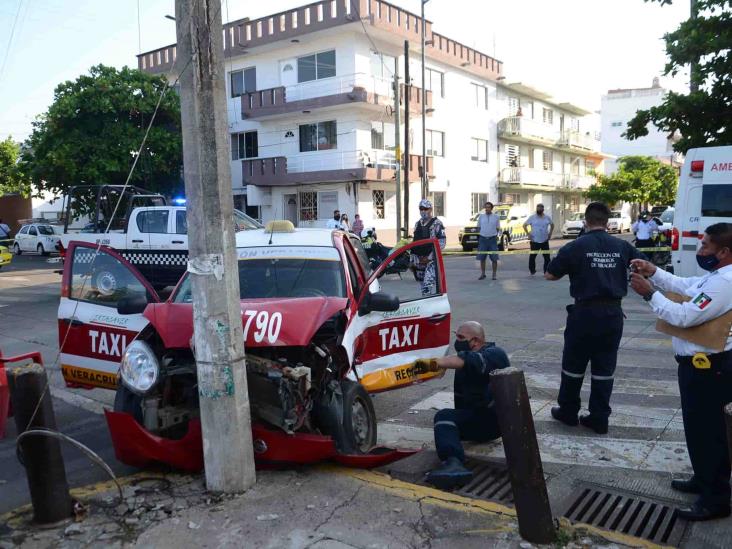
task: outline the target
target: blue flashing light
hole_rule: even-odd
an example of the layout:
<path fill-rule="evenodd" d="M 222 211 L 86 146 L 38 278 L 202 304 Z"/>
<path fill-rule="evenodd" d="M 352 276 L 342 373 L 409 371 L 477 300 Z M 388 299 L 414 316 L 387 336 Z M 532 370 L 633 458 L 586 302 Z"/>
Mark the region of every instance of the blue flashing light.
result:
<path fill-rule="evenodd" d="M 177 197 L 172 200 L 175 205 L 182 206 L 186 205 L 186 198 L 181 197 Z"/>

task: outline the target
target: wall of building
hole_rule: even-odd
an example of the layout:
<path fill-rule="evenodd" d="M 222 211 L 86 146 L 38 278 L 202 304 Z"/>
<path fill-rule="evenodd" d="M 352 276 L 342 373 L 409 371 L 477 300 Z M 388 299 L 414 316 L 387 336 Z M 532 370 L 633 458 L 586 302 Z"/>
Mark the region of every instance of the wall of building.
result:
<path fill-rule="evenodd" d="M 0 219 L 11 228 L 14 234 L 20 227 L 19 220 L 31 218 L 32 212 L 31 198 L 25 198 L 19 195 L 5 195 L 0 198 Z"/>

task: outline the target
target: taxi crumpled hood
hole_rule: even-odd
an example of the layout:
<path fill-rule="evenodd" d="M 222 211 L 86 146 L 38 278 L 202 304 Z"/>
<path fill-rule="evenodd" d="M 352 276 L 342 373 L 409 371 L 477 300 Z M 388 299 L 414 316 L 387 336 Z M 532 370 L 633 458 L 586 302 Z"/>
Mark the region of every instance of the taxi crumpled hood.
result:
<path fill-rule="evenodd" d="M 302 346 L 308 345 L 317 331 L 325 321 L 346 307 L 348 299 L 336 297 L 309 297 L 305 298 L 264 298 L 249 300 L 241 300 L 242 322 L 246 338 L 245 347 Z M 160 335 L 166 348 L 189 348 L 193 330 L 193 315 L 192 304 L 167 302 L 149 305 L 143 313 Z"/>

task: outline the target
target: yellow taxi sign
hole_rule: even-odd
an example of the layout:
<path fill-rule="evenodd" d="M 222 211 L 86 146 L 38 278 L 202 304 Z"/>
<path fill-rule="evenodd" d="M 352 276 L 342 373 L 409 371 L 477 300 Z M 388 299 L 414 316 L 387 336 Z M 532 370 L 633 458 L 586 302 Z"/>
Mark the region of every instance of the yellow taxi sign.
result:
<path fill-rule="evenodd" d="M 295 231 L 294 225 L 291 221 L 287 220 L 272 220 L 266 224 L 265 232 L 270 233 L 291 233 Z"/>
<path fill-rule="evenodd" d="M 361 377 L 360 382 L 368 392 L 379 392 L 398 388 L 412 384 L 443 377 L 446 371 L 442 369 L 438 372 L 431 372 L 418 375 L 414 373 L 414 363 L 408 363 L 368 373 Z"/>
<path fill-rule="evenodd" d="M 61 368 L 64 380 L 68 383 L 70 383 L 116 390 L 118 385 L 118 378 L 116 373 L 112 373 L 62 364 Z"/>

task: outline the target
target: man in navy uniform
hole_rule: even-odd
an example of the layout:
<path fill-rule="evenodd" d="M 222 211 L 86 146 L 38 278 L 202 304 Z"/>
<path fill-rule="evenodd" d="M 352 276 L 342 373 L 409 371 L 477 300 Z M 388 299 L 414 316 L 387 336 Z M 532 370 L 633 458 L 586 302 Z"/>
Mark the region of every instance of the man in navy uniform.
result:
<path fill-rule="evenodd" d="M 427 481 L 441 488 L 452 488 L 464 485 L 472 479 L 472 472 L 464 466 L 464 452 L 461 440 L 485 442 L 499 438 L 500 434 L 489 377 L 491 371 L 509 366 L 509 359 L 505 352 L 494 344 L 486 342 L 484 330 L 480 323 L 469 321 L 460 325 L 456 333 L 455 349 L 458 354 L 429 360 L 416 360 L 414 368 L 414 374 L 438 371 L 442 369 L 455 369 L 454 390 L 455 408 L 439 410 L 434 418 L 434 434 L 437 453 L 443 465 L 428 474 Z"/>
<path fill-rule="evenodd" d="M 557 280 L 568 274 L 570 279 L 570 294 L 576 302 L 566 307 L 568 313 L 564 336 L 561 380 L 557 406 L 551 409 L 552 418 L 574 427 L 579 423 L 599 434 L 607 434 L 611 409 L 609 403 L 612 391 L 617 358 L 617 353 L 623 330 L 623 313 L 620 300 L 627 294 L 628 270 L 631 259 L 644 257 L 630 243 L 609 235 L 606 229 L 611 210 L 602 202 L 593 202 L 587 206 L 585 214 L 586 235 L 562 247 L 549 265 L 544 277 L 549 280 Z M 589 414 L 578 418 L 581 405 L 580 392 L 588 362 L 591 362 L 591 392 L 589 402 Z"/>
<path fill-rule="evenodd" d="M 672 343 L 677 363 L 683 422 L 688 451 L 694 473 L 690 480 L 672 480 L 672 488 L 682 492 L 696 494 L 698 498 L 691 508 L 679 511 L 679 517 L 697 521 L 730 516 L 730 461 L 723 408 L 732 400 L 732 336 L 727 319 L 719 319 L 732 311 L 732 223 L 718 223 L 707 227 L 697 255 L 697 262 L 701 268 L 710 272 L 706 276 L 685 278 L 675 276 L 647 261 L 635 260 L 631 263 L 635 271 L 631 276 L 631 287 L 646 300 L 658 317 L 678 329 Z M 711 322 L 723 327 L 717 348 L 711 348 L 688 340 L 689 332 L 684 330 L 693 327 L 709 330 Z M 666 297 L 655 289 L 673 292 L 685 296 L 687 300 L 679 303 Z"/>

